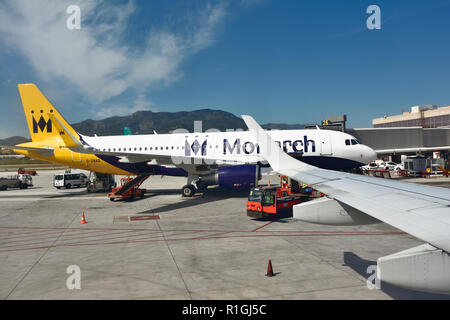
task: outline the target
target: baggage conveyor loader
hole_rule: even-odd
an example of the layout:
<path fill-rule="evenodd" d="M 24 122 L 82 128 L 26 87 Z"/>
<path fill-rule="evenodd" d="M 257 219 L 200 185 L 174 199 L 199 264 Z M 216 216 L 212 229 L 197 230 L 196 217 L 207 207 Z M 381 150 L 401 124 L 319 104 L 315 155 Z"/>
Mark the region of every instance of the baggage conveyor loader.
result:
<path fill-rule="evenodd" d="M 127 177 L 121 179 L 121 186 L 113 188 L 111 193 L 108 194 L 110 201 L 114 201 L 116 199 L 123 199 L 131 201 L 136 198 L 143 198 L 146 192 L 146 189 L 139 189 L 140 185 L 150 176 L 148 175 L 139 175 L 134 178 Z"/>

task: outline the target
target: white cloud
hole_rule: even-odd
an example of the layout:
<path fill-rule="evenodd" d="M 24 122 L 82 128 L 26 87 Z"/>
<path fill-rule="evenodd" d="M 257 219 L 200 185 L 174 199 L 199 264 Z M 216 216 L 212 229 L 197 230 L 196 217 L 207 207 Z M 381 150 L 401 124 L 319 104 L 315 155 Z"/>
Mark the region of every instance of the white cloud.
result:
<path fill-rule="evenodd" d="M 135 90 L 142 100 L 143 94 L 156 87 L 167 85 L 181 78 L 180 64 L 193 54 L 210 46 L 215 40 L 215 35 L 226 14 L 225 6 L 220 2 L 213 6 L 209 4 L 190 19 L 188 24 L 176 33 L 169 28 L 153 29 L 147 35 L 142 49 L 133 47 L 123 39 L 127 27 L 136 9 L 134 2 L 130 1 L 122 5 L 115 5 L 108 2 L 90 0 L 68 1 L 54 0 L 40 1 L 18 0 L 5 0 L 0 5 L 0 40 L 11 50 L 15 50 L 27 59 L 41 78 L 49 82 L 66 81 L 68 86 L 75 85 L 90 102 L 99 104 L 111 98 L 116 97 L 130 89 Z M 65 9 L 72 4 L 80 5 L 82 19 L 81 30 L 67 30 L 65 21 L 69 16 Z"/>
<path fill-rule="evenodd" d="M 144 94 L 139 94 L 136 99 L 133 105 L 128 106 L 122 105 L 114 105 L 100 108 L 96 113 L 96 116 L 102 119 L 114 116 L 122 116 L 129 115 L 135 112 L 140 111 L 146 111 L 150 110 L 155 111 L 159 111 L 153 107 L 153 103 L 147 100 Z"/>

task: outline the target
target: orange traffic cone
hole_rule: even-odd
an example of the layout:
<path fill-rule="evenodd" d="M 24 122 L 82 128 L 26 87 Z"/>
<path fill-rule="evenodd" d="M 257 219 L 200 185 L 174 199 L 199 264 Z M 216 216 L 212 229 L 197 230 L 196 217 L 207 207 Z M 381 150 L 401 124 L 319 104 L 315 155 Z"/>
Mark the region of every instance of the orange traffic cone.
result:
<path fill-rule="evenodd" d="M 80 224 L 86 224 L 87 222 L 85 218 L 84 212 L 83 210 L 81 219 Z"/>
<path fill-rule="evenodd" d="M 269 260 L 267 272 L 266 276 L 269 277 L 273 277 L 274 275 L 272 265 L 271 260 Z"/>

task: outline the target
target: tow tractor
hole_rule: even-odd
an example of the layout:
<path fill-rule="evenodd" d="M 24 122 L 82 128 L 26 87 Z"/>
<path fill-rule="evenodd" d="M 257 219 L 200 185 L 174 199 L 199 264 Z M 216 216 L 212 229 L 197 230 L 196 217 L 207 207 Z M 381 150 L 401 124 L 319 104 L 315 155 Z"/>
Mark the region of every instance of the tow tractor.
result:
<path fill-rule="evenodd" d="M 135 178 L 125 177 L 127 178 L 121 178 L 120 183 L 121 181 L 121 186 L 112 188 L 112 192 L 108 194 L 110 201 L 114 201 L 116 199 L 121 199 L 132 200 L 136 198 L 143 198 L 145 193 L 146 193 L 146 189 L 139 189 L 140 185 L 150 176 L 147 175 L 140 175 Z"/>
<path fill-rule="evenodd" d="M 273 186 L 269 185 L 256 187 L 251 189 L 250 192 L 247 203 L 247 216 L 255 218 L 272 217 L 270 218 L 281 217 L 287 217 L 292 216 L 292 207 L 296 204 L 311 200 L 324 195 L 305 185 L 300 186 L 298 182 L 285 176 L 280 176 L 281 182 L 279 186 Z"/>

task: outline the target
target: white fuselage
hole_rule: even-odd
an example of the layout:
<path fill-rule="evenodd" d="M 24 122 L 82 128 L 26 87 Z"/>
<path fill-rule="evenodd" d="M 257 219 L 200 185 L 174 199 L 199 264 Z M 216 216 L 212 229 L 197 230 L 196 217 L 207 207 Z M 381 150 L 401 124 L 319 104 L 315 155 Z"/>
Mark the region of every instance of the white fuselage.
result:
<path fill-rule="evenodd" d="M 252 135 L 247 131 L 229 132 L 177 133 L 169 134 L 135 135 L 93 137 L 83 137 L 86 143 L 97 151 L 113 153 L 120 157 L 123 153 L 124 158 L 134 155 L 143 156 L 148 155 L 149 159 L 160 156 L 172 159 L 177 158 L 195 158 L 240 163 L 253 163 L 264 160 L 259 156 L 259 150 Z M 361 165 L 366 164 L 376 159 L 376 153 L 370 148 L 360 143 L 351 135 L 336 131 L 303 129 L 305 130 L 276 130 L 268 131 L 269 135 L 287 152 L 302 155 L 302 159 L 315 159 L 329 163 L 331 168 L 340 169 L 339 163 L 349 163 L 353 162 Z M 164 161 L 159 160 L 158 164 L 178 164 L 171 161 Z M 347 166 L 343 164 L 342 169 Z"/>

